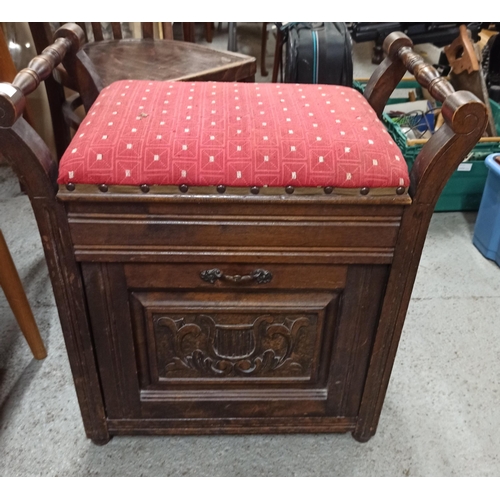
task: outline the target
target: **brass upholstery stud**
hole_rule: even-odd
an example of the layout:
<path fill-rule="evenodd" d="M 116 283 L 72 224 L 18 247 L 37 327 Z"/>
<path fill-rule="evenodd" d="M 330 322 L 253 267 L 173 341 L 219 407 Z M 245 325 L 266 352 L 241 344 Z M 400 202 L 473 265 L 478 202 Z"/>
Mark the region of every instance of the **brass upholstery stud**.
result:
<path fill-rule="evenodd" d="M 142 184 L 140 187 L 140 188 L 143 193 L 147 193 L 151 190 L 150 189 L 149 185 L 145 184 Z"/>
<path fill-rule="evenodd" d="M 360 189 L 360 193 L 363 195 L 368 195 L 368 194 L 370 191 L 371 190 L 367 187 L 364 187 Z"/>
<path fill-rule="evenodd" d="M 179 190 L 183 193 L 186 193 L 187 192 L 189 188 L 188 185 L 184 184 L 182 184 L 179 186 Z"/>
<path fill-rule="evenodd" d="M 333 191 L 333 187 L 331 186 L 328 186 L 324 187 L 324 190 L 325 194 L 331 194 Z"/>
<path fill-rule="evenodd" d="M 292 186 L 287 186 L 285 189 L 286 193 L 289 194 L 293 194 L 294 190 L 294 187 Z"/>
<path fill-rule="evenodd" d="M 105 184 L 100 184 L 98 187 L 98 189 L 102 192 L 107 192 L 108 190 L 108 186 Z"/>
<path fill-rule="evenodd" d="M 218 193 L 223 194 L 226 190 L 226 186 L 222 185 L 218 185 L 217 188 L 216 187 Z"/>
<path fill-rule="evenodd" d="M 74 191 L 76 187 L 74 183 L 67 183 L 66 185 L 66 189 L 69 191 Z"/>
<path fill-rule="evenodd" d="M 259 187 L 255 186 L 253 186 L 250 190 L 252 194 L 256 194 L 255 195 L 259 193 L 260 191 Z"/>
<path fill-rule="evenodd" d="M 401 195 L 405 193 L 405 188 L 403 186 L 399 186 L 396 190 L 396 193 L 399 195 Z"/>

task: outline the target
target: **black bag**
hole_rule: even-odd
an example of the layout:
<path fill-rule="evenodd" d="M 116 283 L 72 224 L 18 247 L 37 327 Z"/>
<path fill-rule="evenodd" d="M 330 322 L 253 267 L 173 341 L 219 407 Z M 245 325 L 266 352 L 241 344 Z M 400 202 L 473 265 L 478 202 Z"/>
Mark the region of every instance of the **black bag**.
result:
<path fill-rule="evenodd" d="M 483 70 L 490 98 L 500 104 L 500 35 L 495 35 L 490 37 L 483 51 Z"/>
<path fill-rule="evenodd" d="M 349 32 L 345 23 L 328 23 L 290 23 L 281 27 L 284 36 L 283 41 L 286 46 L 284 68 L 284 81 L 290 83 L 307 83 L 334 84 L 352 87 L 353 79 L 352 44 Z"/>

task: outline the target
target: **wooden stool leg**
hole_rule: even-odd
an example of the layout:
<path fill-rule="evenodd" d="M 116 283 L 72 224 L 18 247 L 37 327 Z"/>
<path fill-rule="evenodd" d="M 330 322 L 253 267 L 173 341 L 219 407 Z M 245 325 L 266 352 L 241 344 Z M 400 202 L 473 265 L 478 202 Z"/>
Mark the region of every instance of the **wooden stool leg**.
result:
<path fill-rule="evenodd" d="M 266 60 L 267 36 L 268 38 L 267 27 L 268 23 L 266 23 L 268 22 L 262 23 L 262 29 L 261 52 L 261 75 L 265 77 L 269 74 L 265 66 Z"/>
<path fill-rule="evenodd" d="M 0 284 L 10 305 L 22 332 L 33 354 L 36 359 L 44 359 L 47 355 L 46 351 L 21 282 L 5 240 L 0 230 Z"/>

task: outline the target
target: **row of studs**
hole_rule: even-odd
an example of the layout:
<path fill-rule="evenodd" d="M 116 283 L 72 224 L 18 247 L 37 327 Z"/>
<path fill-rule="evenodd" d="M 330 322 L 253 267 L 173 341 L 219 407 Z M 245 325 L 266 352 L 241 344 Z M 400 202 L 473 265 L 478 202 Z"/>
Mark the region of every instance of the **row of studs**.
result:
<path fill-rule="evenodd" d="M 187 193 L 190 187 L 186 184 L 181 184 L 179 187 L 180 192 Z M 99 190 L 104 193 L 108 191 L 108 184 L 101 184 L 97 186 Z M 139 188 L 144 193 L 148 193 L 150 190 L 150 186 L 146 184 L 142 184 Z M 295 186 L 286 186 L 284 189 L 287 194 L 293 194 L 295 190 Z M 367 186 L 360 189 L 360 195 L 368 195 L 371 190 Z M 226 185 L 218 185 L 216 189 L 218 193 L 223 194 L 226 190 Z M 396 194 L 401 195 L 405 193 L 405 189 L 402 185 L 395 189 Z M 74 191 L 76 187 L 74 183 L 67 183 L 65 188 L 69 191 Z M 252 194 L 259 194 L 260 190 L 259 186 L 254 186 L 249 189 Z M 332 186 L 327 186 L 322 189 L 327 194 L 331 194 L 334 189 Z"/>

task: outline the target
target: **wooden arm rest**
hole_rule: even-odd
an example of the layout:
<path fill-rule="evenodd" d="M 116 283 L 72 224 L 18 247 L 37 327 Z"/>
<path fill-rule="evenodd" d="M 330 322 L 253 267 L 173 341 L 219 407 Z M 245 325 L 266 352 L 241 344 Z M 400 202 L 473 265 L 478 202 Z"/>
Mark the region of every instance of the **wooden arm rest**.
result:
<path fill-rule="evenodd" d="M 79 51 L 80 47 L 84 42 L 84 34 L 82 29 L 77 25 L 73 23 L 68 23 L 63 36 L 57 38 L 52 45 L 44 49 L 42 53 L 31 60 L 27 67 L 19 72 L 12 83 L 0 83 L 0 127 L 11 127 L 23 113 L 26 102 L 26 96 L 35 91 L 43 80 L 47 79 L 51 75 L 54 68 L 60 64 L 68 53 L 72 52 L 75 53 Z"/>
<path fill-rule="evenodd" d="M 0 141 L 2 145 L 2 153 L 12 165 L 17 173 L 33 203 L 46 203 L 42 200 L 53 200 L 57 189 L 57 166 L 48 148 L 39 136 L 26 122 L 22 117 L 26 102 L 26 97 L 51 75 L 55 67 L 60 64 L 67 55 L 78 52 L 84 39 L 83 32 L 80 27 L 75 24 L 69 23 L 64 28 L 55 41 L 40 54 L 32 59 L 28 66 L 17 74 L 12 83 L 0 83 Z"/>
<path fill-rule="evenodd" d="M 401 32 L 394 32 L 387 36 L 383 44 L 384 51 L 387 55 L 386 59 L 373 74 L 366 87 L 364 95 L 380 117 L 388 99 L 406 71 L 414 75 L 416 80 L 422 87 L 426 88 L 434 99 L 444 103 L 447 97 L 455 93 L 454 88 L 446 78 L 441 76 L 431 64 L 425 62 L 423 58 L 413 50 L 413 43 L 410 38 Z M 482 103 L 472 93 L 468 93 L 466 101 Z M 446 109 L 443 105 L 443 113 L 446 113 Z M 448 120 L 454 114 L 448 115 Z M 397 78 L 400 73 L 401 77 Z"/>
<path fill-rule="evenodd" d="M 425 144 L 416 159 L 410 174 L 411 181 L 410 192 L 415 203 L 433 204 L 437 202 L 440 193 L 449 178 L 458 165 L 480 139 L 487 125 L 487 112 L 484 104 L 469 91 L 455 91 L 452 85 L 418 54 L 413 51 L 413 43 L 404 33 L 394 32 L 386 37 L 383 47 L 387 57 L 378 67 L 367 84 L 364 95 L 380 118 L 389 97 L 407 71 L 413 74 L 418 83 L 428 90 L 433 98 L 443 103 L 441 112 L 446 122 Z"/>

